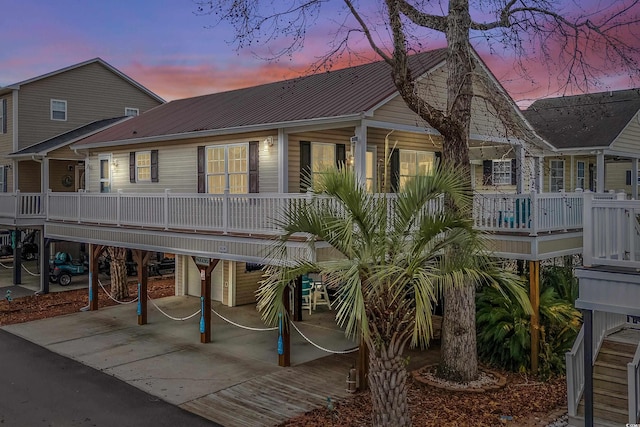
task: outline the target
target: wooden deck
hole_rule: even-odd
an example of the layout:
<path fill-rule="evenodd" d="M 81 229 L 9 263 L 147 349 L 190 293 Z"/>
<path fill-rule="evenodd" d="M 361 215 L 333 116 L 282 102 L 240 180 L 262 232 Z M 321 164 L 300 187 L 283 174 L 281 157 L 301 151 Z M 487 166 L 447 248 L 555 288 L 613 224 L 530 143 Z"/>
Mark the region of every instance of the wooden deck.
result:
<path fill-rule="evenodd" d="M 288 419 L 317 408 L 327 407 L 327 398 L 335 402 L 351 396 L 346 390 L 346 379 L 348 371 L 355 361 L 355 353 L 348 355 L 333 355 L 289 368 L 284 368 L 273 373 L 247 380 L 245 382 L 188 402 L 180 406 L 184 409 L 226 426 L 251 427 L 258 427 L 279 425 Z"/>

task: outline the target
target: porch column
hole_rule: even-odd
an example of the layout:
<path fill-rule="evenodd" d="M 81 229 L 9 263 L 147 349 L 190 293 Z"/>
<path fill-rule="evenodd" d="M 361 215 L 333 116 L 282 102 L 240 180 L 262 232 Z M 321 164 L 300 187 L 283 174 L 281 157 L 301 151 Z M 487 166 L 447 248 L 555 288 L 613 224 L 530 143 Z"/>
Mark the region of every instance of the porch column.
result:
<path fill-rule="evenodd" d="M 150 252 L 142 250 L 133 250 L 132 257 L 137 266 L 138 280 L 138 306 L 137 319 L 138 325 L 144 325 L 148 323 L 147 317 L 148 311 L 148 264 L 150 257 Z"/>
<path fill-rule="evenodd" d="M 583 353 L 584 357 L 583 361 L 584 371 L 584 389 L 583 393 L 585 413 L 585 427 L 593 427 L 594 423 L 593 416 L 593 329 L 592 325 L 593 321 L 593 311 L 586 309 L 582 310 L 583 317 L 584 339 L 584 351 Z"/>
<path fill-rule="evenodd" d="M 278 163 L 278 193 L 284 193 L 288 192 L 288 134 L 281 127 L 278 131 L 278 137 L 276 149 L 277 149 Z"/>
<path fill-rule="evenodd" d="M 604 193 L 605 189 L 605 157 L 603 152 L 600 151 L 597 153 L 596 172 L 597 181 L 596 186 L 596 193 Z"/>
<path fill-rule="evenodd" d="M 632 197 L 634 200 L 638 200 L 638 161 L 637 157 L 632 159 L 631 180 Z"/>
<path fill-rule="evenodd" d="M 39 233 L 39 257 L 38 261 L 40 266 L 40 287 L 39 294 L 49 294 L 49 269 L 50 247 L 50 240 L 44 237 L 44 229 L 41 229 Z"/>
<path fill-rule="evenodd" d="M 22 260 L 22 230 L 16 228 L 12 232 L 13 242 L 13 267 L 12 272 L 13 284 L 17 285 L 21 284 L 21 280 Z"/>
<path fill-rule="evenodd" d="M 542 157 L 537 157 L 536 162 L 536 176 L 535 181 L 536 181 L 535 185 L 537 193 L 541 193 L 543 192 L 544 174 L 544 157 L 540 156 Z"/>
<path fill-rule="evenodd" d="M 367 142 L 367 125 L 361 124 L 355 127 L 355 138 L 352 139 L 351 146 L 352 154 L 354 157 L 354 169 L 358 181 L 362 186 L 366 185 L 366 164 Z"/>
<path fill-rule="evenodd" d="M 285 320 L 284 314 L 280 320 L 279 318 L 278 343 L 278 365 L 281 367 L 289 367 L 290 365 L 291 348 L 290 335 L 291 327 L 289 324 L 289 320 Z M 283 295 L 283 301 L 285 312 L 291 315 L 290 306 L 290 286 L 286 286 Z"/>
<path fill-rule="evenodd" d="M 218 259 L 210 259 L 208 266 L 199 266 L 201 282 L 201 311 L 202 309 L 200 325 L 200 343 L 211 343 L 211 276 L 212 272 L 217 265 L 219 261 Z"/>
<path fill-rule="evenodd" d="M 516 161 L 516 171 L 517 175 L 516 184 L 516 192 L 519 194 L 523 194 L 525 187 L 525 151 L 521 144 L 515 147 Z"/>
<path fill-rule="evenodd" d="M 105 247 L 102 245 L 89 244 L 90 263 L 89 268 L 89 310 L 93 311 L 98 310 L 98 275 L 99 271 L 98 266 L 98 259 L 101 255 Z"/>
<path fill-rule="evenodd" d="M 533 312 L 531 316 L 530 332 L 531 336 L 531 369 L 534 374 L 538 372 L 539 340 L 539 315 L 540 293 L 539 281 L 540 275 L 539 269 L 540 265 L 540 261 L 529 261 L 530 302 L 532 306 Z"/>

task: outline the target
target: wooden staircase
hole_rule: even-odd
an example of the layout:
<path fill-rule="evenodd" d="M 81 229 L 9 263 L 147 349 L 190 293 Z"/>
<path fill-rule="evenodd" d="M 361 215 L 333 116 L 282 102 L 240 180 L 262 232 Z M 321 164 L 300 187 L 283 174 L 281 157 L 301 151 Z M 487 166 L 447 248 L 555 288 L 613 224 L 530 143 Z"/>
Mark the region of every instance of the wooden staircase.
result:
<path fill-rule="evenodd" d="M 640 331 L 625 329 L 604 339 L 593 368 L 593 403 L 594 425 L 603 427 L 624 426 L 629 422 L 627 364 L 633 360 L 640 338 Z M 578 416 L 570 418 L 570 425 L 578 427 L 584 425 L 584 397 L 580 402 L 578 408 Z"/>

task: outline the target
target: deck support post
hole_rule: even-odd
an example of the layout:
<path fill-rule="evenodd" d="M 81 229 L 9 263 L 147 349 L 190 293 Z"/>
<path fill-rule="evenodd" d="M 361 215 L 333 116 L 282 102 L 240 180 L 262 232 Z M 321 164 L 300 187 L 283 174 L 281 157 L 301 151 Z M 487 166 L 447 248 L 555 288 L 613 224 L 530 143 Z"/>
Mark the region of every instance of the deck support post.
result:
<path fill-rule="evenodd" d="M 293 319 L 295 321 L 303 321 L 302 314 L 302 278 L 303 277 L 299 276 L 295 279 L 294 296 Z"/>
<path fill-rule="evenodd" d="M 584 358 L 583 362 L 584 370 L 584 391 L 583 391 L 585 415 L 584 420 L 584 427 L 593 427 L 594 424 L 593 403 L 593 325 L 592 319 L 593 311 L 586 309 L 581 311 L 583 315 L 584 341 L 583 340 L 584 348 L 583 354 Z"/>
<path fill-rule="evenodd" d="M 44 230 L 40 230 L 40 236 L 39 251 L 40 259 L 38 260 L 40 267 L 40 280 L 41 284 L 39 294 L 49 294 L 49 288 L 50 272 L 49 268 L 50 249 L 50 239 L 44 237 Z"/>
<path fill-rule="evenodd" d="M 356 365 L 357 373 L 357 382 L 359 391 L 366 391 L 368 388 L 368 382 L 369 360 L 369 350 L 367 345 L 365 341 L 361 337 Z"/>
<path fill-rule="evenodd" d="M 89 310 L 94 311 L 98 310 L 98 275 L 99 271 L 98 266 L 98 258 L 101 256 L 105 246 L 101 245 L 89 244 L 89 254 L 90 258 L 89 273 Z"/>
<path fill-rule="evenodd" d="M 278 365 L 281 367 L 287 367 L 291 366 L 291 326 L 289 323 L 289 317 L 291 315 L 290 302 L 290 286 L 286 286 L 283 293 L 283 302 L 285 311 L 289 316 L 284 316 L 284 313 L 279 321 L 278 354 Z"/>
<path fill-rule="evenodd" d="M 211 278 L 212 272 L 217 265 L 219 261 L 218 259 L 210 259 L 208 266 L 199 266 L 201 283 L 201 311 L 202 309 L 200 320 L 200 343 L 211 343 L 211 326 L 211 298 L 212 294 L 211 285 Z"/>
<path fill-rule="evenodd" d="M 137 266 L 138 280 L 138 306 L 137 321 L 138 325 L 144 325 L 148 323 L 148 264 L 150 257 L 150 252 L 142 250 L 133 250 L 132 255 L 133 259 Z"/>
<path fill-rule="evenodd" d="M 531 318 L 530 328 L 531 340 L 531 369 L 534 374 L 538 372 L 539 344 L 539 316 L 540 294 L 540 287 L 539 283 L 540 279 L 540 261 L 529 261 L 529 273 L 530 295 L 530 300 L 533 311 Z"/>
<path fill-rule="evenodd" d="M 13 285 L 21 285 L 22 257 L 22 230 L 16 228 L 16 229 L 12 231 L 13 243 L 13 266 L 12 273 Z"/>

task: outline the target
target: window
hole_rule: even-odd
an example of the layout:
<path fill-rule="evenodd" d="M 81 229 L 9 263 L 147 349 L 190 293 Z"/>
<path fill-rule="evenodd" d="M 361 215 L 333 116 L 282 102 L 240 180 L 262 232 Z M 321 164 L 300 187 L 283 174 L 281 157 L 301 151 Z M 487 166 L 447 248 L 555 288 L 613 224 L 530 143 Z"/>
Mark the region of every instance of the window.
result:
<path fill-rule="evenodd" d="M 99 171 L 100 193 L 109 193 L 111 190 L 111 156 L 107 155 L 108 156 L 99 156 Z"/>
<path fill-rule="evenodd" d="M 0 166 L 0 192 L 7 192 L 7 183 L 8 167 L 6 166 Z"/>
<path fill-rule="evenodd" d="M 206 157 L 207 192 L 211 194 L 220 194 L 224 193 L 225 188 L 228 184 L 229 192 L 235 194 L 241 194 L 248 193 L 249 187 L 248 152 L 248 144 L 239 144 L 224 146 L 208 147 Z"/>
<path fill-rule="evenodd" d="M 585 189 L 585 176 L 586 178 L 585 169 L 585 162 L 583 161 L 579 161 L 578 160 L 577 165 L 576 187 L 576 188 Z"/>
<path fill-rule="evenodd" d="M 0 102 L 0 134 L 8 133 L 7 132 L 7 99 L 1 99 Z"/>
<path fill-rule="evenodd" d="M 125 107 L 125 116 L 138 116 L 139 114 L 139 109 L 137 108 L 129 107 Z"/>
<path fill-rule="evenodd" d="M 67 101 L 61 100 L 51 99 L 51 120 L 66 121 L 67 119 Z"/>
<path fill-rule="evenodd" d="M 412 177 L 419 176 L 423 176 L 431 174 L 433 169 L 435 154 L 432 152 L 405 150 L 400 150 L 400 167 L 399 171 L 400 181 L 400 189 L 405 185 L 406 181 Z"/>
<path fill-rule="evenodd" d="M 136 152 L 135 156 L 136 174 L 136 182 L 145 181 L 151 181 L 151 151 L 146 151 L 144 152 Z"/>
<path fill-rule="evenodd" d="M 375 147 L 371 147 L 367 147 L 366 158 L 366 188 L 368 192 L 373 193 L 376 191 L 376 184 L 375 180 L 376 170 L 376 163 L 375 159 L 376 155 L 376 152 L 371 150 L 371 148 L 375 149 Z"/>
<path fill-rule="evenodd" d="M 550 160 L 550 192 L 556 192 L 560 191 L 564 189 L 564 160 Z"/>
<path fill-rule="evenodd" d="M 506 160 L 492 160 L 492 181 L 493 185 L 512 185 L 512 159 Z"/>

